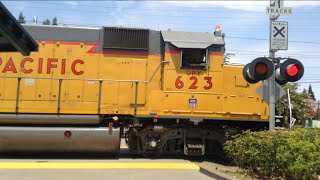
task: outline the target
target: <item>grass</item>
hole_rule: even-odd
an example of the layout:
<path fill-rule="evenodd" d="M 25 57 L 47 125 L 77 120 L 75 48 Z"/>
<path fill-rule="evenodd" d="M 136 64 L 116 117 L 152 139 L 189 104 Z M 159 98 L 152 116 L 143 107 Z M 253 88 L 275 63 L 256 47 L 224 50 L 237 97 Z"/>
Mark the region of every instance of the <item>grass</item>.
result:
<path fill-rule="evenodd" d="M 218 171 L 219 171 L 230 176 L 238 178 L 246 177 L 248 175 L 244 172 L 240 171 L 235 171 L 221 170 L 218 169 Z"/>

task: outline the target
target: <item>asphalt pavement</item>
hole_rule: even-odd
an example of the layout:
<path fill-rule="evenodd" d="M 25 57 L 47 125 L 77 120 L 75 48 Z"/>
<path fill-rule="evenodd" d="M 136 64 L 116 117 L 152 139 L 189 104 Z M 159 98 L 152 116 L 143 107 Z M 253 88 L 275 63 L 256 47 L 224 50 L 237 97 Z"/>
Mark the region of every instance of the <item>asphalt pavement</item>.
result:
<path fill-rule="evenodd" d="M 213 179 L 199 172 L 199 166 L 191 161 L 180 156 L 166 157 L 167 156 L 157 159 L 141 158 L 130 154 L 124 143 L 121 143 L 121 152 L 120 156 L 114 157 L 89 154 L 32 154 L 22 154 L 2 155 L 0 158 L 0 180 L 120 180 L 124 179 L 129 180 L 133 180 L 137 179 L 142 180 L 166 180 L 177 179 L 190 180 L 192 179 L 203 180 Z"/>

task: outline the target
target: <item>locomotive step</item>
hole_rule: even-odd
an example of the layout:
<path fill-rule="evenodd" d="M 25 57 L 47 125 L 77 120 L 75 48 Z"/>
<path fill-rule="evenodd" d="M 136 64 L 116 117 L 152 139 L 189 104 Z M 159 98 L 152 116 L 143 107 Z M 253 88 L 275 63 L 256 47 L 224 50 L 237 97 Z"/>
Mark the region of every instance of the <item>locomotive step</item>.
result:
<path fill-rule="evenodd" d="M 204 153 L 204 145 L 202 144 L 187 144 L 186 147 L 186 151 L 185 149 L 186 155 L 194 155 L 192 156 L 203 155 Z"/>

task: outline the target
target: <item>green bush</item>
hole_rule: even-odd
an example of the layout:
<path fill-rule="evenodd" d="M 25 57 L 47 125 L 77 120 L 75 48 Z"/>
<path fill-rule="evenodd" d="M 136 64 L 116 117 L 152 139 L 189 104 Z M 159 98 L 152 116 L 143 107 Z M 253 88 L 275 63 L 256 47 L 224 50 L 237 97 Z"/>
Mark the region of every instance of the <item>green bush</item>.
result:
<path fill-rule="evenodd" d="M 228 157 L 232 159 L 238 166 L 249 174 L 249 175 L 264 179 L 308 179 L 317 179 L 320 174 L 320 130 L 314 129 L 297 128 L 293 130 L 260 131 L 258 132 L 245 131 L 243 134 L 234 136 L 232 140 L 228 140 L 224 145 L 224 149 Z"/>

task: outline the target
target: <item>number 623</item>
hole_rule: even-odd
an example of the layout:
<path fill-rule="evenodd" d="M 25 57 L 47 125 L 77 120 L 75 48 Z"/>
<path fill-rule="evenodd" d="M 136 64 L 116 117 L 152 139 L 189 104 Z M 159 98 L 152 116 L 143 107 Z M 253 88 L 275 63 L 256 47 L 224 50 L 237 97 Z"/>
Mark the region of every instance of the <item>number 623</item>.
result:
<path fill-rule="evenodd" d="M 178 89 L 182 89 L 184 87 L 184 83 L 182 79 L 182 76 L 178 76 L 175 82 L 175 87 Z M 187 89 L 198 89 L 197 82 L 198 84 L 198 78 L 194 76 L 192 76 L 188 79 L 192 81 L 193 81 L 189 88 Z M 207 85 L 202 87 L 206 90 L 210 90 L 211 89 L 213 84 L 212 83 L 212 77 L 204 77 L 205 82 L 206 80 Z"/>

